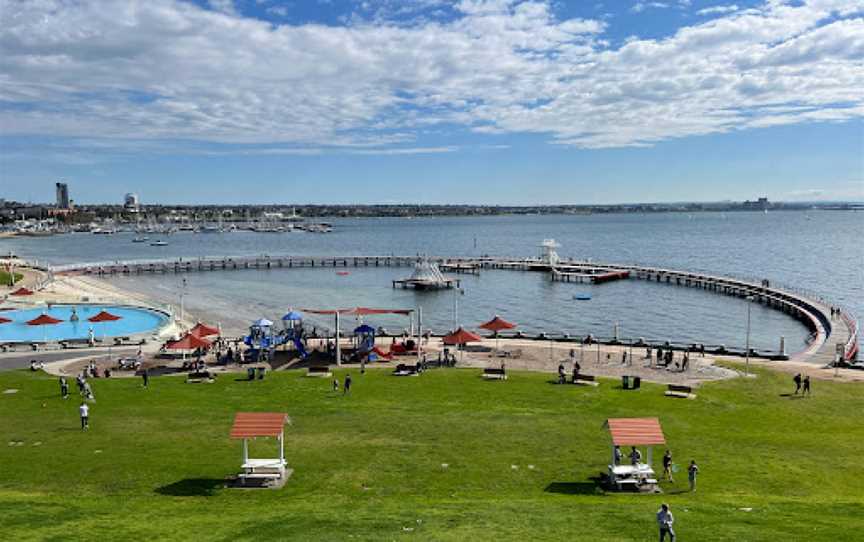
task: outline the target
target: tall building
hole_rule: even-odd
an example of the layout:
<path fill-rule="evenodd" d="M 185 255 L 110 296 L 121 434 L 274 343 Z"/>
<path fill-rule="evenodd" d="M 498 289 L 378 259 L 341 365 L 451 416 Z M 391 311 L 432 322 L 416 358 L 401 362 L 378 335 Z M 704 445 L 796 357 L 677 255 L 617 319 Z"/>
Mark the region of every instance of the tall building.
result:
<path fill-rule="evenodd" d="M 70 209 L 70 203 L 68 187 L 67 183 L 61 183 L 57 182 L 56 185 L 56 204 L 57 208 L 62 209 Z"/>
<path fill-rule="evenodd" d="M 132 212 L 138 212 L 140 207 L 139 196 L 135 193 L 127 193 L 124 198 L 124 207 L 127 211 Z"/>

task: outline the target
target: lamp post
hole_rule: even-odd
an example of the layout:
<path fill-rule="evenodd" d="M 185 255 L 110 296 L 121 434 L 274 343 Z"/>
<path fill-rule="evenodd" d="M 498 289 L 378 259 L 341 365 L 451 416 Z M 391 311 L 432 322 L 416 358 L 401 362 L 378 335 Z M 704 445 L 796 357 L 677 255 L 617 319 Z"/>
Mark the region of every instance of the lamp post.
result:
<path fill-rule="evenodd" d="M 464 289 L 458 287 L 454 289 L 453 319 L 453 331 L 457 330 L 459 326 L 458 321 L 458 294 L 464 295 Z"/>
<path fill-rule="evenodd" d="M 751 295 L 746 297 L 747 303 L 747 321 L 745 353 L 745 376 L 749 376 L 750 345 L 751 321 L 751 308 L 754 297 Z"/>

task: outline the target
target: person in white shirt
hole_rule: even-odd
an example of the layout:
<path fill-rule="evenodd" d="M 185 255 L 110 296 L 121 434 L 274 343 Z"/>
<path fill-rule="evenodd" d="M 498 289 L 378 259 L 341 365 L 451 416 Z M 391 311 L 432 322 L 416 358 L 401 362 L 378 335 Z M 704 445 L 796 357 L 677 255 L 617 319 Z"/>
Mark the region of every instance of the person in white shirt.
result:
<path fill-rule="evenodd" d="M 664 542 L 667 535 L 668 534 L 670 538 L 670 542 L 675 542 L 675 534 L 673 528 L 674 518 L 669 507 L 669 505 L 664 503 L 658 511 L 656 515 L 659 529 L 660 542 Z"/>
<path fill-rule="evenodd" d="M 81 421 L 81 426 L 82 430 L 89 429 L 89 407 L 86 403 L 82 402 L 79 408 L 79 410 Z"/>

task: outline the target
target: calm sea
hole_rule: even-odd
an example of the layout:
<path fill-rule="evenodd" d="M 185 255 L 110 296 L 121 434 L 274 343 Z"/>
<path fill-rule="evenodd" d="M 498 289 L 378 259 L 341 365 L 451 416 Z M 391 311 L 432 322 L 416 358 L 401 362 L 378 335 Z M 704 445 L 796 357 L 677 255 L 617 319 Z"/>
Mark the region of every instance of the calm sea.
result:
<path fill-rule="evenodd" d="M 335 220 L 333 234 L 286 233 L 176 234 L 164 237 L 170 244 L 164 248 L 132 243 L 132 234 L 108 236 L 76 234 L 46 238 L 0 239 L 0 250 L 57 264 L 79 262 L 167 257 L 232 256 L 261 254 L 336 255 L 374 255 L 397 254 L 535 256 L 544 237 L 558 240 L 561 256 L 708 271 L 734 276 L 764 278 L 817 293 L 845 305 L 858 315 L 864 314 L 864 213 L 825 211 L 800 212 L 558 216 L 525 216 Z M 392 290 L 390 280 L 410 274 L 410 269 L 349 269 L 349 276 L 338 276 L 332 269 L 212 272 L 179 276 L 145 276 L 115 279 L 119 285 L 148 293 L 163 302 L 177 303 L 183 287 L 188 309 L 221 322 L 228 328 L 241 329 L 247 321 L 263 315 L 275 320 L 290 307 L 332 308 L 358 305 L 423 308 L 425 324 L 441 331 L 452 326 L 455 316 L 462 325 L 473 326 L 497 313 L 518 322 L 523 330 L 611 336 L 616 321 L 625 337 L 744 346 L 747 307 L 744 301 L 697 290 L 632 280 L 595 286 L 553 283 L 541 274 L 487 271 L 478 277 L 463 277 L 464 294 Z M 781 335 L 786 337 L 789 351 L 803 347 L 807 329 L 787 316 L 757 305 L 753 307 L 753 343 L 757 349 L 776 350 Z M 405 320 L 382 318 L 372 322 L 389 327 L 406 327 Z M 573 301 L 576 292 L 591 292 L 591 301 Z M 332 324 L 324 319 L 316 321 L 323 327 Z"/>

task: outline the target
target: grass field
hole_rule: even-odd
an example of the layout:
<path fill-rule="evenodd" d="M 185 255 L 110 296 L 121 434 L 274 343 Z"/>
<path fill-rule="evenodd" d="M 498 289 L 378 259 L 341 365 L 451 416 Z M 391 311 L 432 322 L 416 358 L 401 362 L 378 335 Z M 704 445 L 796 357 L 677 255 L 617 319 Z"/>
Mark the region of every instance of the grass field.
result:
<path fill-rule="evenodd" d="M 10 286 L 11 282 L 11 275 L 8 271 L 0 270 L 0 285 L 6 286 Z M 22 279 L 23 275 L 20 273 L 14 273 L 14 281 L 16 282 Z"/>
<path fill-rule="evenodd" d="M 671 504 L 680 541 L 852 540 L 864 531 L 864 498 L 862 464 L 864 389 L 857 385 L 815 382 L 813 398 L 799 399 L 780 396 L 791 389 L 790 377 L 762 371 L 757 379 L 720 382 L 704 386 L 695 401 L 667 399 L 656 384 L 628 393 L 609 380 L 596 389 L 552 385 L 548 374 L 514 373 L 508 382 L 482 382 L 476 370 L 433 370 L 418 378 L 396 378 L 377 370 L 354 376 L 355 385 L 348 397 L 329 392 L 330 381 L 305 378 L 294 372 L 271 373 L 264 381 L 246 382 L 238 375 L 221 376 L 215 384 L 189 385 L 174 377 L 153 378 L 147 391 L 135 379 L 95 380 L 90 432 L 79 431 L 77 399 L 61 400 L 55 378 L 26 371 L 0 373 L 0 390 L 19 389 L 15 394 L 0 394 L 0 515 L 4 539 L 203 540 L 283 539 L 326 540 L 655 540 L 654 513 L 663 500 Z M 663 484 L 664 495 L 605 495 L 592 481 L 608 464 L 609 440 L 602 424 L 607 417 L 659 416 L 676 461 L 683 466 L 694 457 L 702 469 L 697 493 L 688 493 L 683 468 L 675 484 Z M 285 411 L 294 419 L 286 437 L 286 456 L 295 473 L 282 490 L 238 490 L 221 488 L 224 478 L 239 471 L 240 444 L 227 438 L 235 411 Z M 273 440 L 253 443 L 252 455 L 272 456 L 276 450 Z"/>

